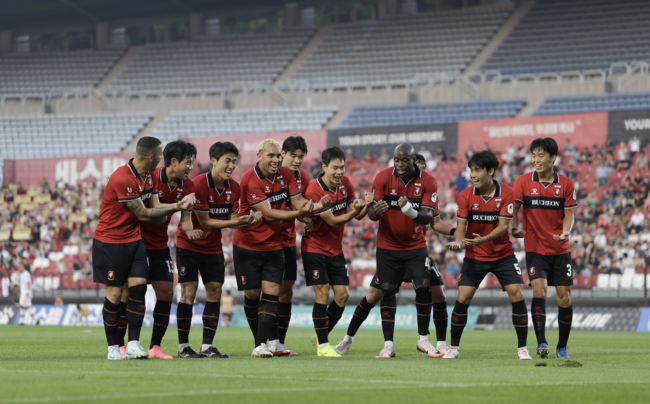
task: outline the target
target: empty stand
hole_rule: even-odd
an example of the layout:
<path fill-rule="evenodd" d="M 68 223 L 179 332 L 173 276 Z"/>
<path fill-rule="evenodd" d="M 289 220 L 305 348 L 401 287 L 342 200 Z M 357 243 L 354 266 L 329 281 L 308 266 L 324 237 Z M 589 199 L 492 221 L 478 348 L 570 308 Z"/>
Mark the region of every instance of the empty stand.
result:
<path fill-rule="evenodd" d="M 146 126 L 153 116 L 153 113 L 114 113 L 110 114 L 41 115 L 7 116 L 0 116 L 0 159 L 13 159 L 87 155 L 120 153 L 123 147 Z"/>
<path fill-rule="evenodd" d="M 643 109 L 642 110 L 650 109 L 650 92 L 639 92 L 637 93 L 603 94 L 580 96 L 548 97 L 533 114 L 536 115 L 545 115 L 567 113 L 576 113 L 598 111 L 617 111 Z"/>
<path fill-rule="evenodd" d="M 200 92 L 226 88 L 232 85 L 244 85 L 257 84 L 263 86 L 271 85 L 300 50 L 313 34 L 313 30 L 298 30 L 280 33 L 251 35 L 224 36 L 196 41 L 165 44 L 148 44 L 134 59 L 112 84 L 113 89 L 128 87 L 135 93 Z"/>
<path fill-rule="evenodd" d="M 0 59 L 0 94 L 40 94 L 47 93 L 55 89 L 54 93 L 58 96 L 63 88 L 78 87 L 92 87 L 96 86 L 116 62 L 124 51 L 123 49 L 109 49 L 111 50 L 70 52 L 16 53 L 5 54 Z"/>
<path fill-rule="evenodd" d="M 511 75 L 539 73 L 597 70 L 607 71 L 612 63 L 637 61 L 650 59 L 650 26 L 646 23 L 650 16 L 650 3 L 642 0 L 538 0 L 528 13 L 481 68 L 483 71 L 498 70 L 503 74 Z"/>
<path fill-rule="evenodd" d="M 428 75 L 439 73 L 459 74 L 471 61 L 505 20 L 512 10 L 512 4 L 502 6 L 480 7 L 434 13 L 426 13 L 414 16 L 395 16 L 384 19 L 337 25 L 292 76 L 288 85 L 297 86 L 306 83 L 313 87 L 368 85 L 373 83 L 402 82 L 413 80 L 416 75 Z"/>
<path fill-rule="evenodd" d="M 322 129 L 338 109 L 334 106 L 325 106 L 323 107 L 305 107 L 262 109 L 249 109 L 173 112 L 153 131 L 152 136 L 157 137 L 164 143 L 181 138 L 217 135 L 226 135 L 242 133 L 254 133 Z"/>
<path fill-rule="evenodd" d="M 457 122 L 461 120 L 469 120 L 510 117 L 514 117 L 527 101 L 524 99 L 515 99 L 511 100 L 488 100 L 464 102 L 436 103 L 416 103 L 397 105 L 359 106 L 355 108 L 339 127 L 340 129 L 350 128 L 373 127 L 429 124 Z"/>

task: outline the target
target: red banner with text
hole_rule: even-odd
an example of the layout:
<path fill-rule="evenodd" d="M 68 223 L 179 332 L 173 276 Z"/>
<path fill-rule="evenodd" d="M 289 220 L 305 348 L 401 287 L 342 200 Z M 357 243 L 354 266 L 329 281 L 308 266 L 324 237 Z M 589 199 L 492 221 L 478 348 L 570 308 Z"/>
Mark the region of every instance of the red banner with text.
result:
<path fill-rule="evenodd" d="M 463 154 L 471 147 L 473 151 L 483 150 L 486 143 L 493 152 L 500 153 L 505 152 L 509 145 L 523 142 L 527 147 L 533 139 L 540 137 L 550 137 L 556 140 L 561 152 L 564 148 L 568 139 L 580 149 L 585 146 L 591 147 L 595 144 L 601 146 L 607 140 L 608 124 L 608 112 L 603 112 L 555 115 L 530 117 L 467 121 L 459 122 L 458 137 L 458 152 Z"/>

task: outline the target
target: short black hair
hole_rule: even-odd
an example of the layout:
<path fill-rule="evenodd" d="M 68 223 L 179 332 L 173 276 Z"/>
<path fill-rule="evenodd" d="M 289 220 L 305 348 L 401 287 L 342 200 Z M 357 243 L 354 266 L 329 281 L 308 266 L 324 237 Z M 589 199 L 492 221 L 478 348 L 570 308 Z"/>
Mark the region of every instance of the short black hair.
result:
<path fill-rule="evenodd" d="M 557 142 L 552 138 L 548 137 L 546 138 L 538 138 L 532 141 L 529 149 L 532 154 L 535 149 L 541 149 L 546 152 L 551 156 L 558 156 L 558 147 Z"/>
<path fill-rule="evenodd" d="M 420 154 L 416 154 L 414 159 L 414 163 L 417 165 L 418 163 L 422 164 L 426 164 L 425 158 Z"/>
<path fill-rule="evenodd" d="M 341 161 L 345 162 L 346 156 L 344 152 L 338 147 L 334 146 L 323 150 L 322 155 L 322 163 L 326 166 L 328 166 L 332 160 L 336 159 L 340 159 Z"/>
<path fill-rule="evenodd" d="M 282 145 L 282 149 L 285 153 L 290 152 L 294 152 L 301 149 L 306 155 L 308 151 L 305 139 L 301 136 L 290 136 L 284 140 Z"/>
<path fill-rule="evenodd" d="M 187 158 L 195 159 L 197 154 L 197 148 L 192 144 L 183 140 L 177 140 L 171 142 L 166 145 L 163 151 L 163 155 L 165 167 L 169 167 L 172 163 L 172 160 L 175 159 L 180 163 Z"/>
<path fill-rule="evenodd" d="M 471 169 L 473 167 L 479 169 L 485 168 L 488 172 L 492 169 L 496 171 L 499 166 L 499 161 L 497 157 L 492 152 L 488 150 L 484 150 L 476 153 L 472 156 L 468 162 L 467 166 Z"/>
<path fill-rule="evenodd" d="M 214 158 L 218 161 L 223 155 L 231 153 L 238 157 L 239 153 L 237 147 L 233 143 L 229 142 L 216 142 L 210 147 L 209 152 L 210 159 Z"/>
<path fill-rule="evenodd" d="M 146 136 L 139 139 L 136 146 L 136 154 L 144 156 L 148 156 L 154 152 L 157 147 L 161 145 L 161 141 L 154 137 Z"/>

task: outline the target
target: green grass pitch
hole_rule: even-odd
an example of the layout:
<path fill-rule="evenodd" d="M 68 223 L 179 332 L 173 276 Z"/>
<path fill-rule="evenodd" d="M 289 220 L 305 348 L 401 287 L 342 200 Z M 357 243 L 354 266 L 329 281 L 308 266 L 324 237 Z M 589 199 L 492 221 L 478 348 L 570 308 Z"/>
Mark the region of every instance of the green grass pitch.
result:
<path fill-rule="evenodd" d="M 308 329 L 289 329 L 287 345 L 300 354 L 296 358 L 251 359 L 253 340 L 249 330 L 242 328 L 224 328 L 217 331 L 216 344 L 221 351 L 230 355 L 229 359 L 118 361 L 108 361 L 103 329 L 96 327 L 34 327 L 4 326 L 0 329 L 0 404 L 52 402 L 125 403 L 291 403 L 326 404 L 357 403 L 468 403 L 481 402 L 530 404 L 650 402 L 650 339 L 644 334 L 616 332 L 572 332 L 569 354 L 585 366 L 578 368 L 556 367 L 564 361 L 555 358 L 546 360 L 548 367 L 535 367 L 542 360 L 521 361 L 516 358 L 515 331 L 467 331 L 461 345 L 461 357 L 455 360 L 431 359 L 415 352 L 416 331 L 397 331 L 395 337 L 397 357 L 393 359 L 374 359 L 384 343 L 380 330 L 360 330 L 351 350 L 342 358 L 318 358 L 309 341 L 313 331 Z M 165 352 L 176 355 L 177 347 L 176 328 L 170 328 L 163 343 Z M 195 326 L 190 334 L 192 346 L 198 350 L 201 340 L 201 329 Z M 334 343 L 344 335 L 344 329 L 335 329 L 331 338 Z M 143 328 L 143 345 L 148 344 L 151 328 Z M 528 339 L 531 350 L 536 346 L 531 332 Z M 551 345 L 556 341 L 557 332 L 549 334 Z"/>

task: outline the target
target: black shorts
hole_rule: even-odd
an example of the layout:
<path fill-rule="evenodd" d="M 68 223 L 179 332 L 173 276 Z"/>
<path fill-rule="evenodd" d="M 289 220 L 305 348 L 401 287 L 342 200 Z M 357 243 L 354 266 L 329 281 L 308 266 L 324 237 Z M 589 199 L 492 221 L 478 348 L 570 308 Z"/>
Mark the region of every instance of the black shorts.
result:
<path fill-rule="evenodd" d="M 517 259 L 514 254 L 501 259 L 493 261 L 481 261 L 470 258 L 464 258 L 458 285 L 478 288 L 483 279 L 491 272 L 497 277 L 502 287 L 512 284 L 523 284 L 523 276 Z"/>
<path fill-rule="evenodd" d="M 306 282 L 307 286 L 318 285 L 342 285 L 349 286 L 349 273 L 347 264 L 344 256 L 342 253 L 336 256 L 328 256 L 317 253 L 311 253 L 303 251 L 302 256 Z"/>
<path fill-rule="evenodd" d="M 108 286 L 113 286 L 120 287 L 127 283 L 128 278 L 148 278 L 149 269 L 147 263 L 147 253 L 143 242 L 140 240 L 128 243 L 118 244 L 106 243 L 93 239 L 92 255 L 93 267 L 93 281 Z"/>
<path fill-rule="evenodd" d="M 173 262 L 168 248 L 161 250 L 146 250 L 148 259 L 149 271 L 149 281 L 156 281 L 173 282 L 174 281 L 173 272 Z"/>
<path fill-rule="evenodd" d="M 404 280 L 423 280 L 431 278 L 430 269 L 430 260 L 427 248 L 421 248 L 410 250 L 400 251 L 376 248 L 376 254 L 377 270 L 376 275 L 380 283 L 400 284 Z"/>
<path fill-rule="evenodd" d="M 204 285 L 210 282 L 224 283 L 225 275 L 225 262 L 223 253 L 215 254 L 205 254 L 177 247 L 177 264 L 179 275 L 179 283 L 194 282 L 198 282 L 199 271 Z"/>
<path fill-rule="evenodd" d="M 428 265 L 430 266 L 430 286 L 444 286 L 444 281 L 441 276 L 440 272 L 435 263 L 433 259 L 429 257 Z M 369 286 L 379 289 L 381 288 L 378 280 L 377 273 L 376 273 L 371 282 Z M 412 279 L 406 278 L 402 280 L 409 283 L 412 282 Z"/>
<path fill-rule="evenodd" d="M 285 259 L 285 268 L 283 278 L 285 280 L 292 281 L 296 281 L 297 277 L 297 250 L 295 246 L 291 247 L 283 247 L 283 251 Z"/>
<path fill-rule="evenodd" d="M 245 290 L 260 289 L 263 281 L 281 284 L 285 268 L 285 256 L 283 250 L 269 251 L 254 251 L 245 249 L 237 246 L 233 246 L 233 258 L 238 290 Z"/>
<path fill-rule="evenodd" d="M 549 286 L 573 286 L 573 274 L 571 262 L 571 253 L 567 253 L 559 255 L 544 255 L 533 252 L 526 252 L 526 261 L 530 280 L 541 279 L 547 279 Z"/>

